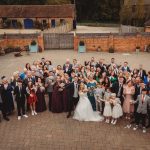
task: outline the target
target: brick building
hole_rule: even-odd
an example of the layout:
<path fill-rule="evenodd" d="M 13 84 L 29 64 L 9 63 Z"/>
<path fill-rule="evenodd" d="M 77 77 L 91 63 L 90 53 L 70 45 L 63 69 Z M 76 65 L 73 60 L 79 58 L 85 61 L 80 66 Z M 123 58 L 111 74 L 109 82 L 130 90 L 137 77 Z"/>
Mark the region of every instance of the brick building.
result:
<path fill-rule="evenodd" d="M 74 5 L 70 4 L 65 4 L 67 5 L 0 5 L 0 27 L 3 28 L 22 28 L 26 29 L 41 28 L 43 27 L 48 28 L 54 28 L 57 26 L 63 25 L 66 24 L 71 24 L 72 26 L 71 26 L 73 29 L 73 24 L 74 24 L 75 20 L 74 21 L 75 15 L 75 10 Z"/>

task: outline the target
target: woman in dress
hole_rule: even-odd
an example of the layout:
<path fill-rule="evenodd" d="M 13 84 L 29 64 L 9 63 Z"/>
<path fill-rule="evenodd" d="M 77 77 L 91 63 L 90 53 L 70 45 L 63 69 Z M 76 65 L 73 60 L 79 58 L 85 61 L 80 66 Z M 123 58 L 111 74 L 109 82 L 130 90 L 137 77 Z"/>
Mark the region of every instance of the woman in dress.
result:
<path fill-rule="evenodd" d="M 36 92 L 37 99 L 36 108 L 37 113 L 38 112 L 42 112 L 46 110 L 45 94 L 45 89 L 41 81 L 41 78 L 38 78 L 38 82 L 36 84 L 37 91 Z"/>
<path fill-rule="evenodd" d="M 64 112 L 68 112 L 69 110 L 68 104 L 70 100 L 70 95 L 69 97 L 70 93 L 70 89 L 68 85 L 70 84 L 69 77 L 69 76 L 66 72 L 64 76 L 64 81 L 63 81 L 65 85 L 65 87 L 63 91 L 63 110 Z"/>
<path fill-rule="evenodd" d="M 51 111 L 54 113 L 59 113 L 63 112 L 63 91 L 64 87 L 62 83 L 61 78 L 60 76 L 57 76 L 56 83 L 54 84 L 52 96 L 51 107 Z"/>
<path fill-rule="evenodd" d="M 96 111 L 96 103 L 94 95 L 94 89 L 96 88 L 96 84 L 97 84 L 96 80 L 94 80 L 92 75 L 91 74 L 88 78 L 88 80 L 86 77 L 87 87 L 89 89 L 87 94 L 92 106 L 93 110 Z"/>
<path fill-rule="evenodd" d="M 133 98 L 133 96 L 135 92 L 135 86 L 134 88 L 133 84 L 131 80 L 128 80 L 127 83 L 127 85 L 123 87 L 124 89 L 123 88 L 123 93 L 125 97 L 123 105 L 123 110 L 126 116 L 126 119 L 130 119 L 131 113 L 135 112 L 134 111 L 134 104 L 132 104 Z"/>
<path fill-rule="evenodd" d="M 31 80 L 28 84 L 27 88 L 26 89 L 29 96 L 28 95 L 28 100 L 27 101 L 30 106 L 32 116 L 33 115 L 37 115 L 36 108 L 37 97 L 36 94 L 36 87 L 32 84 Z"/>
<path fill-rule="evenodd" d="M 93 111 L 92 106 L 88 98 L 87 93 L 88 91 L 85 84 L 83 83 L 80 84 L 79 94 L 80 98 L 74 113 L 73 119 L 75 119 L 81 121 L 103 121 L 103 117 L 99 115 L 99 112 L 97 112 Z"/>

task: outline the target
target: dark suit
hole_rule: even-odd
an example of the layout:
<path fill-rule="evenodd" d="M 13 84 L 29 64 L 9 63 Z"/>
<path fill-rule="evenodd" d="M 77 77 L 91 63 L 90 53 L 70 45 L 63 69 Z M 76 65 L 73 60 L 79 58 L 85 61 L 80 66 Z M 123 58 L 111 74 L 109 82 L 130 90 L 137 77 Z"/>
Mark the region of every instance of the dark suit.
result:
<path fill-rule="evenodd" d="M 16 86 L 14 90 L 14 94 L 16 97 L 15 98 L 17 105 L 18 116 L 21 116 L 21 111 L 22 109 L 22 114 L 25 115 L 25 103 L 27 92 L 25 86 L 22 86 L 19 90 L 19 86 Z"/>
<path fill-rule="evenodd" d="M 144 77 L 147 76 L 146 73 L 146 71 L 144 70 L 139 70 L 139 75 L 144 82 Z"/>
<path fill-rule="evenodd" d="M 1 92 L 2 88 L 1 90 L 2 85 L 0 83 L 0 111 L 2 111 L 3 117 L 4 118 L 6 118 L 7 114 L 6 116 L 7 105 L 6 107 L 5 103 L 3 103 L 3 100 L 1 94 Z"/>
<path fill-rule="evenodd" d="M 118 98 L 120 98 L 121 104 L 122 106 L 124 101 L 123 94 L 123 84 L 120 85 L 119 82 L 115 82 L 114 85 L 113 83 L 111 89 L 113 93 L 115 93 Z"/>
<path fill-rule="evenodd" d="M 128 65 L 126 69 L 123 65 L 122 69 L 123 73 L 124 71 L 131 72 L 130 67 L 129 69 Z"/>
<path fill-rule="evenodd" d="M 26 78 L 23 80 L 23 84 L 27 87 L 28 86 L 28 82 L 31 81 L 34 85 L 35 83 L 35 76 L 34 78 L 32 77 L 30 78 Z"/>
<path fill-rule="evenodd" d="M 78 94 L 75 98 L 74 95 L 75 89 L 75 85 L 73 81 L 72 83 L 70 83 L 68 87 L 69 87 L 70 91 L 70 95 L 69 104 L 68 103 L 69 107 L 68 105 L 69 110 L 68 115 L 70 116 L 72 111 L 73 111 L 77 104 L 79 100 L 79 96 Z M 79 85 L 77 82 L 77 87 L 78 89 L 76 90 L 79 90 Z"/>
<path fill-rule="evenodd" d="M 65 63 L 63 66 L 64 73 L 66 73 L 70 76 L 71 76 L 72 68 L 72 64 L 69 64 L 68 69 L 67 68 Z"/>

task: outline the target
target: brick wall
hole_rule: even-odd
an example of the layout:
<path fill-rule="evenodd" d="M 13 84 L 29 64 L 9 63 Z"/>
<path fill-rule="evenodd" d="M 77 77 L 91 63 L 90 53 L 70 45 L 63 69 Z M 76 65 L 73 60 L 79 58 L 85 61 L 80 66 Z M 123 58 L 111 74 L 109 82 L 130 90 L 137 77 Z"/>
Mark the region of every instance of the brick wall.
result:
<path fill-rule="evenodd" d="M 145 45 L 146 45 L 150 44 L 150 34 L 142 33 L 144 34 L 126 34 L 122 35 L 114 34 L 107 34 L 95 35 L 97 34 L 85 35 L 87 34 L 83 35 L 77 34 L 74 39 L 74 50 L 78 51 L 78 45 L 80 41 L 84 41 L 86 46 L 87 51 L 97 51 L 98 47 L 100 47 L 102 51 L 109 51 L 107 50 L 111 47 L 114 47 L 115 51 L 118 52 L 134 52 L 136 48 L 136 46 L 140 46 L 142 51 L 144 51 Z"/>
<path fill-rule="evenodd" d="M 23 37 L 18 38 L 20 37 L 11 38 L 13 37 L 9 38 L 9 36 L 6 38 L 4 38 L 0 39 L 0 47 L 4 48 L 9 47 L 15 47 L 20 46 L 18 47 L 23 47 L 27 45 L 30 45 L 31 41 L 34 40 L 35 40 L 42 49 L 43 52 L 44 50 L 44 46 L 43 37 L 42 36 L 38 36 L 35 38 L 36 37 L 32 38 L 33 37 L 29 38 L 30 37 L 26 38 L 28 37 L 21 38 Z"/>
<path fill-rule="evenodd" d="M 145 32 L 150 32 L 150 26 L 146 26 L 148 27 L 145 27 Z"/>

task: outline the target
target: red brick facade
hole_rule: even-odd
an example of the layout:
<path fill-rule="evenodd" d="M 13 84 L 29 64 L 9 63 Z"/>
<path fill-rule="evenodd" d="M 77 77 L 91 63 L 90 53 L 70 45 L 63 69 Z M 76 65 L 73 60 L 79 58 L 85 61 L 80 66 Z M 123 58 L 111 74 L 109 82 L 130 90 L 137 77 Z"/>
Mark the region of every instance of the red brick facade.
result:
<path fill-rule="evenodd" d="M 33 39 L 34 38 L 13 38 L 15 39 L 11 38 L 8 38 L 0 40 L 0 46 L 4 48 L 7 47 L 15 47 L 20 46 L 18 47 L 23 47 L 27 45 L 31 45 L 30 44 Z M 42 36 L 38 36 L 35 40 L 35 37 L 34 39 L 37 43 L 42 49 L 43 52 L 44 50 L 44 46 L 43 37 Z"/>
<path fill-rule="evenodd" d="M 136 48 L 136 46 L 140 46 L 142 51 L 144 51 L 145 45 L 146 45 L 150 44 L 150 35 L 140 35 L 142 34 L 134 35 L 113 35 L 111 34 L 106 36 L 93 36 L 89 37 L 87 36 L 81 37 L 77 35 L 74 39 L 74 50 L 78 51 L 78 45 L 80 41 L 84 41 L 86 46 L 87 51 L 97 51 L 98 47 L 100 47 L 102 51 L 103 51 L 107 52 L 110 47 L 114 47 L 115 51 L 118 52 L 134 52 Z"/>

